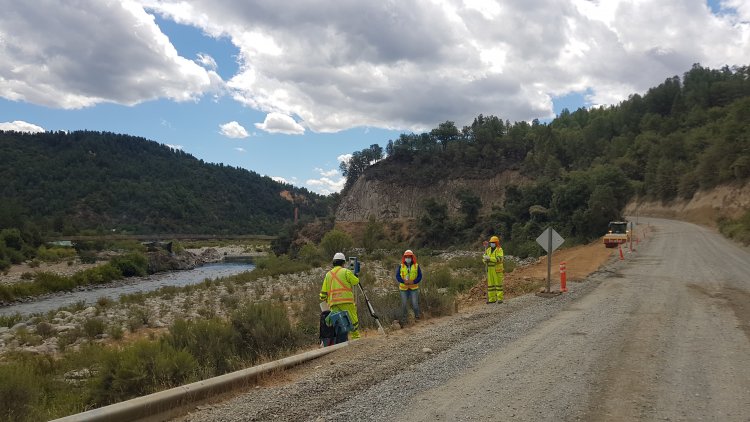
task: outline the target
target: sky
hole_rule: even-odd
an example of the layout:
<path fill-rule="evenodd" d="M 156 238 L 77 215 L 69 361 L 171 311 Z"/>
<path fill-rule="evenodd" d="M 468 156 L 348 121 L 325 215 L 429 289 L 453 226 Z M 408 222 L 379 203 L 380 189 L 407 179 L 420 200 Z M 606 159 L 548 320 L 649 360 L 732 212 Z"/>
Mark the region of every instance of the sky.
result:
<path fill-rule="evenodd" d="M 344 184 L 338 165 L 352 153 L 377 143 L 383 146 L 403 133 L 423 133 L 448 120 L 463 128 L 481 113 L 514 121 L 550 120 L 563 109 L 615 104 L 690 69 L 694 63 L 713 68 L 750 65 L 750 0 L 402 0 L 398 1 L 246 0 L 0 0 L 0 130 L 36 131 L 99 130 L 144 137 L 184 151 L 204 161 L 240 167 L 323 194 L 338 192 Z"/>

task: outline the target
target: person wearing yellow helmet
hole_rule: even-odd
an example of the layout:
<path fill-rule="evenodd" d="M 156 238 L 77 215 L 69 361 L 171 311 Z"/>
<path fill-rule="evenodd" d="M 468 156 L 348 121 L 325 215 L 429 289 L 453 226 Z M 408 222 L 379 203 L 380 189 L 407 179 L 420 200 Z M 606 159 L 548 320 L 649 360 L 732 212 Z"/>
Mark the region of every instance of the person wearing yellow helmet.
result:
<path fill-rule="evenodd" d="M 353 328 L 350 332 L 352 340 L 360 338 L 358 316 L 354 298 L 353 287 L 359 283 L 358 277 L 351 271 L 344 267 L 346 260 L 344 253 L 338 252 L 333 257 L 333 267 L 326 275 L 323 282 L 319 296 L 320 300 L 328 303 L 331 313 L 347 311 Z"/>
<path fill-rule="evenodd" d="M 396 270 L 396 281 L 399 285 L 401 301 L 401 318 L 402 324 L 406 323 L 408 312 L 407 302 L 410 302 L 417 322 L 421 317 L 418 298 L 419 290 L 419 284 L 422 278 L 422 272 L 415 255 L 411 250 L 406 250 L 402 257 L 401 263 Z"/>
<path fill-rule="evenodd" d="M 487 268 L 487 274 L 488 296 L 487 303 L 502 303 L 504 294 L 503 291 L 504 269 L 504 255 L 502 247 L 500 245 L 500 240 L 499 236 L 492 236 L 489 240 L 489 244 L 483 256 L 483 261 Z"/>

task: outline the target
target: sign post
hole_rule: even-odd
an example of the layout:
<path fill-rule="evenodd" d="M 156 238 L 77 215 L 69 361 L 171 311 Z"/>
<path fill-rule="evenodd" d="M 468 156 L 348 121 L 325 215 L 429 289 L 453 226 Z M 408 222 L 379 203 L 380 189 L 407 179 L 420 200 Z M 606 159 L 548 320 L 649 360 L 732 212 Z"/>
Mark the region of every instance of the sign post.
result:
<path fill-rule="evenodd" d="M 551 271 L 552 253 L 565 241 L 550 225 L 536 240 L 537 243 L 544 248 L 547 253 L 548 268 L 547 281 L 547 288 L 545 293 L 551 294 Z"/>

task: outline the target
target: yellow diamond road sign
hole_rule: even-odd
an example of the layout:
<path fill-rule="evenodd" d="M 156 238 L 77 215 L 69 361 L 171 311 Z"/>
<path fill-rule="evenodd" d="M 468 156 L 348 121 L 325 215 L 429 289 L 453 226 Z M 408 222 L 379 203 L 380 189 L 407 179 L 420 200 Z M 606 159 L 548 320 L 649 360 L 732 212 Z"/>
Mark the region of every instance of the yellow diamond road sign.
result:
<path fill-rule="evenodd" d="M 549 227 L 536 239 L 536 242 L 542 246 L 547 253 L 549 253 L 557 249 L 564 241 L 564 240 L 555 230 Z M 550 240 L 550 230 L 551 232 L 551 243 Z"/>

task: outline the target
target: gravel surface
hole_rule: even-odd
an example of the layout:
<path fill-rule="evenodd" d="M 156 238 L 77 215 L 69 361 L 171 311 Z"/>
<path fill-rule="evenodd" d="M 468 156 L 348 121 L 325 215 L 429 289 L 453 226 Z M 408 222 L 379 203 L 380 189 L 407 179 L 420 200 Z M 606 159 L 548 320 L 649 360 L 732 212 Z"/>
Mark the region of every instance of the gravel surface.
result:
<path fill-rule="evenodd" d="M 201 406 L 198 410 L 177 420 L 186 421 L 262 421 L 266 420 L 307 421 L 391 420 L 397 417 L 417 394 L 437 386 L 472 369 L 490 353 L 523 336 L 537 325 L 553 316 L 570 303 L 593 289 L 621 263 L 612 259 L 602 270 L 595 273 L 583 283 L 569 283 L 569 293 L 550 299 L 527 295 L 507 300 L 503 304 L 481 305 L 461 310 L 453 316 L 422 322 L 402 330 L 390 331 L 387 338 L 372 334 L 344 349 L 262 382 L 256 388 L 218 404 Z"/>
<path fill-rule="evenodd" d="M 288 421 L 424 421 L 545 420 L 687 420 L 750 421 L 750 265 L 750 254 L 713 232 L 687 223 L 640 219 L 652 223 L 657 230 L 622 262 L 616 256 L 582 283 L 571 283 L 569 294 L 547 299 L 528 294 L 496 305 L 485 305 L 462 310 L 458 314 L 391 333 L 387 338 L 372 336 L 341 350 L 261 382 L 259 386 L 219 404 L 206 406 L 180 420 L 193 421 L 283 420 Z"/>

